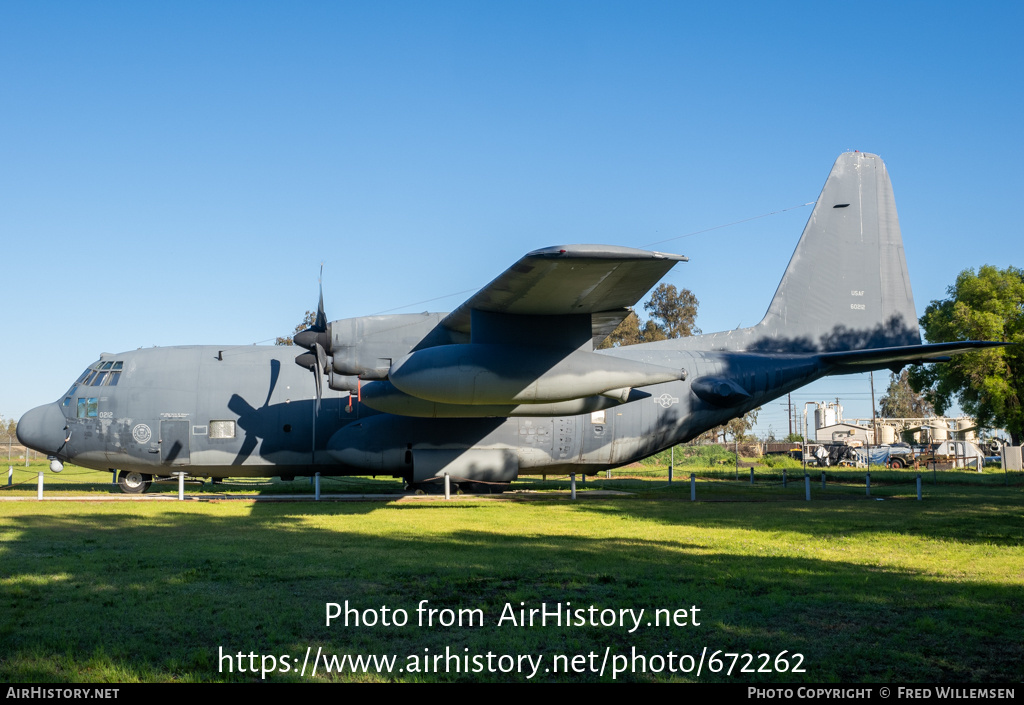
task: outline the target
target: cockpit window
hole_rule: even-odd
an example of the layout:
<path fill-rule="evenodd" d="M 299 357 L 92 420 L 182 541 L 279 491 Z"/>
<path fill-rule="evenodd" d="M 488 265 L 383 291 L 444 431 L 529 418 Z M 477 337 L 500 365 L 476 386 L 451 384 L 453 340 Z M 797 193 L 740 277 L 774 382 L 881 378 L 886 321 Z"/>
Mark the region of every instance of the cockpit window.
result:
<path fill-rule="evenodd" d="M 88 370 L 81 381 L 84 386 L 116 386 L 122 373 L 123 361 L 109 362 L 97 363 L 98 367 L 94 370 Z"/>
<path fill-rule="evenodd" d="M 77 418 L 94 418 L 98 416 L 98 402 L 97 398 L 77 398 Z"/>

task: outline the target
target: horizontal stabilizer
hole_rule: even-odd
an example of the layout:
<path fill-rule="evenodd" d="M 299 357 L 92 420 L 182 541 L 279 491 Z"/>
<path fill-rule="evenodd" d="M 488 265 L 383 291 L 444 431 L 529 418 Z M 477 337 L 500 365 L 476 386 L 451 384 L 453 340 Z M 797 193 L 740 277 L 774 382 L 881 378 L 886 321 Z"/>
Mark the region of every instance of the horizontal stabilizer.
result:
<path fill-rule="evenodd" d="M 962 341 L 956 342 L 916 345 L 845 352 L 827 353 L 820 356 L 822 362 L 835 366 L 855 368 L 863 368 L 863 371 L 888 367 L 894 363 L 907 364 L 916 364 L 928 362 L 944 362 L 949 360 L 949 355 L 976 351 L 993 347 L 1008 345 L 1009 343 L 986 341 Z"/>

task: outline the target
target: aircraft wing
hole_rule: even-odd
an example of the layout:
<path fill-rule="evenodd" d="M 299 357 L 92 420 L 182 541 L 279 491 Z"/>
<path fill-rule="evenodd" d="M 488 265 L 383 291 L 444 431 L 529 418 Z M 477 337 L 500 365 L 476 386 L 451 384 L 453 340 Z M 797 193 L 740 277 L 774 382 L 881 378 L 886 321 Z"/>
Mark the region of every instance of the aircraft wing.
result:
<path fill-rule="evenodd" d="M 526 255 L 443 319 L 440 324 L 457 332 L 470 333 L 472 311 L 520 315 L 544 315 L 591 314 L 594 336 L 606 337 L 627 314 L 630 308 L 679 261 L 688 261 L 684 256 L 623 247 L 598 245 L 566 245 L 539 249 Z"/>

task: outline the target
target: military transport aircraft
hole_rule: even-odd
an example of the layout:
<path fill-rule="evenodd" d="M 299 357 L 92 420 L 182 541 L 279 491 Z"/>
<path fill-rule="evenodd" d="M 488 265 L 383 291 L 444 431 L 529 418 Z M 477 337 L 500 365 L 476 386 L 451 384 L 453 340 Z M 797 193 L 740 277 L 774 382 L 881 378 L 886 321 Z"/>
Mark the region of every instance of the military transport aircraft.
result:
<path fill-rule="evenodd" d="M 564 245 L 531 251 L 453 312 L 370 316 L 326 322 L 322 295 L 314 325 L 294 337 L 305 353 L 283 346 L 194 346 L 154 348 L 100 355 L 56 402 L 30 410 L 18 421 L 17 436 L 24 445 L 50 456 L 55 471 L 67 460 L 90 468 L 118 470 L 121 489 L 141 493 L 155 480 L 185 471 L 195 478 L 241 476 L 390 475 L 419 488 L 448 474 L 454 482 L 502 488 L 521 474 L 592 473 L 638 460 L 697 435 L 821 377 L 947 360 L 949 354 L 997 344 L 973 341 L 922 346 L 889 176 L 879 156 L 857 152 L 841 154 L 831 171 L 765 317 L 751 328 L 602 350 L 595 349 L 651 287 L 684 256 L 614 246 Z"/>

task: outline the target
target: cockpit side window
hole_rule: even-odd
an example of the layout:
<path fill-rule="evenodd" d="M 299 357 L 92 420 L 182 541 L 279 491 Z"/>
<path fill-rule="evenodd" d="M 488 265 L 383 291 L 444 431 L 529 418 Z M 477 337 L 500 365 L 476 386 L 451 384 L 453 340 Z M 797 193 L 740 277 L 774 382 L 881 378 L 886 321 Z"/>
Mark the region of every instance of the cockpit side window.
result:
<path fill-rule="evenodd" d="M 94 418 L 98 416 L 98 398 L 77 398 L 77 418 Z"/>

